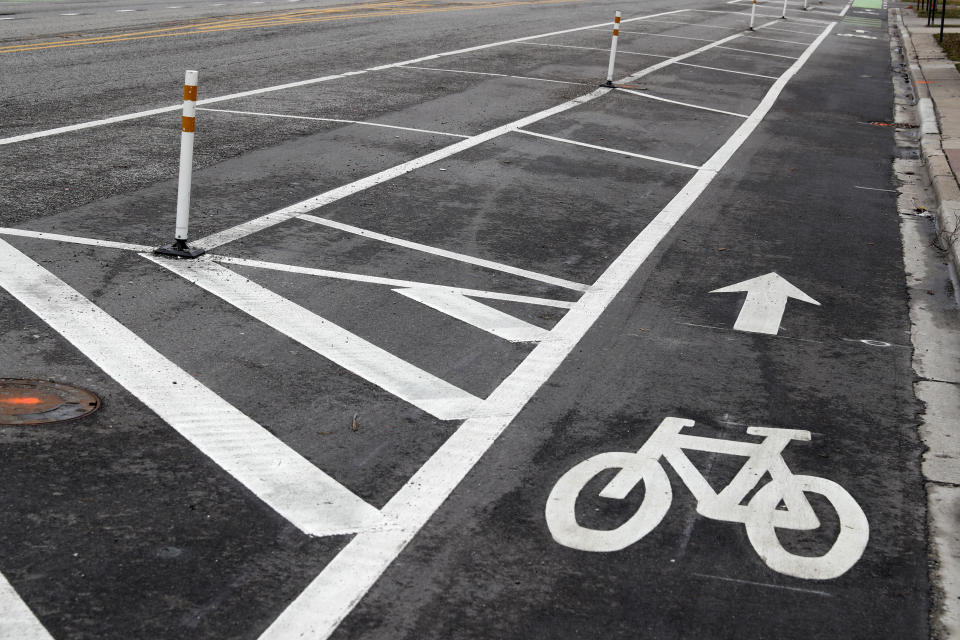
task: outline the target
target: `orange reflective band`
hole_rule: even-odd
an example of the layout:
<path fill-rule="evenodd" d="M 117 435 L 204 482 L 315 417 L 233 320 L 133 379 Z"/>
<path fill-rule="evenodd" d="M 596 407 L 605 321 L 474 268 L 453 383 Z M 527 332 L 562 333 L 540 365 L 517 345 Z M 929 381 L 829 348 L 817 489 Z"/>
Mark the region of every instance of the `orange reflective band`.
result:
<path fill-rule="evenodd" d="M 195 131 L 195 117 L 182 116 L 182 131 L 185 132 L 191 132 L 191 133 Z"/>
<path fill-rule="evenodd" d="M 618 36 L 619 32 L 619 30 L 618 29 L 614 29 L 613 32 L 613 36 Z"/>
<path fill-rule="evenodd" d="M 621 22 L 621 18 L 620 16 L 616 16 L 615 19 L 615 23 L 619 24 Z"/>
<path fill-rule="evenodd" d="M 197 101 L 197 86 L 185 85 L 184 88 L 184 100 L 193 101 Z"/>

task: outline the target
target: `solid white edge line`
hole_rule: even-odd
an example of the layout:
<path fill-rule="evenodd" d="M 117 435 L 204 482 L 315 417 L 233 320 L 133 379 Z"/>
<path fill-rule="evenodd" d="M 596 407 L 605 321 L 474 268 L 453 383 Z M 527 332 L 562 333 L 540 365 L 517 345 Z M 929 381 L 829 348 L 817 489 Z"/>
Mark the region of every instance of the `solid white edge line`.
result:
<path fill-rule="evenodd" d="M 382 525 L 383 519 L 379 511 L 358 497 L 156 350 L 105 311 L 6 241 L 0 239 L 0 286 L 43 321 L 226 473 L 249 490 L 267 506 L 305 533 L 312 535 L 346 534 Z"/>
<path fill-rule="evenodd" d="M 590 144 L 570 139 L 558 137 L 522 129 L 517 129 L 515 133 L 520 133 L 566 144 L 588 148 L 616 154 L 631 157 L 697 170 L 699 166 L 631 152 L 619 149 Z"/>
<path fill-rule="evenodd" d="M 501 41 L 431 55 L 350 72 L 319 77 L 198 100 L 196 104 L 199 106 L 256 95 L 316 84 L 371 72 L 399 67 L 420 62 L 521 42 L 528 40 L 570 33 L 604 26 L 609 23 L 601 23 Z M 131 120 L 174 111 L 182 109 L 182 102 L 175 105 L 162 107 L 49 129 L 0 139 L 0 146 Z M 686 9 L 679 9 L 670 11 L 632 18 L 622 21 L 626 23 L 658 16 L 682 13 Z"/>
<path fill-rule="evenodd" d="M 664 98 L 659 96 L 644 92 L 618 87 L 618 91 L 654 100 L 683 106 L 691 108 L 744 118 L 748 118 L 748 115 L 739 113 L 722 110 Z"/>
<path fill-rule="evenodd" d="M 51 635 L 25 603 L 6 578 L 0 573 L 0 638 L 12 640 L 54 640 Z"/>
<path fill-rule="evenodd" d="M 847 4 L 841 11 L 838 15 L 841 17 L 844 17 L 852 6 L 854 0 L 850 0 Z"/>
<path fill-rule="evenodd" d="M 433 152 L 341 186 L 281 209 L 247 221 L 195 241 L 194 246 L 208 250 L 240 239 L 286 221 L 296 216 L 310 212 L 336 201 L 431 164 L 538 121 L 587 103 L 611 92 L 613 88 L 599 87 L 590 92 L 563 103 L 486 131 Z M 740 38 L 743 34 L 737 33 L 703 46 L 652 65 L 618 81 L 618 83 L 627 83 L 673 64 L 685 64 L 680 61 L 704 52 L 718 45 Z"/>
<path fill-rule="evenodd" d="M 484 259 L 415 242 L 347 224 L 330 219 L 308 214 L 299 214 L 298 219 L 339 230 L 348 233 L 417 251 L 506 273 L 560 287 L 582 292 L 588 289 L 587 285 L 489 260 Z"/>
<path fill-rule="evenodd" d="M 223 109 L 205 108 L 198 107 L 197 111 L 204 111 L 233 114 L 294 119 L 359 125 L 386 128 L 445 136 L 463 138 L 467 138 L 470 136 L 446 132 L 372 122 L 343 119 L 307 116 L 261 112 Z"/>
<path fill-rule="evenodd" d="M 438 284 L 389 278 L 276 263 L 258 260 L 208 254 L 212 260 L 227 264 L 293 273 L 372 284 L 389 286 L 395 288 L 435 289 L 446 292 L 477 298 L 483 298 L 568 309 L 572 307 L 574 302 L 530 296 L 464 288 Z"/>
<path fill-rule="evenodd" d="M 804 53 L 773 85 L 755 110 L 708 162 L 710 169 L 701 169 L 613 262 L 591 288 L 552 330 L 549 339 L 538 344 L 517 368 L 494 391 L 485 402 L 497 407 L 502 415 L 477 417 L 466 420 L 384 507 L 384 513 L 397 519 L 399 527 L 393 530 L 362 533 L 352 539 L 261 636 L 259 640 L 284 640 L 301 636 L 321 640 L 329 637 L 519 413 L 538 389 L 547 381 L 626 284 L 658 246 L 767 114 L 788 82 L 801 68 L 834 27 L 831 23 Z"/>
<path fill-rule="evenodd" d="M 534 77 L 523 76 L 486 72 L 471 71 L 458 69 L 449 69 L 409 65 L 405 65 L 403 68 L 452 73 L 511 78 L 525 80 L 574 85 L 587 85 L 587 83 Z"/>

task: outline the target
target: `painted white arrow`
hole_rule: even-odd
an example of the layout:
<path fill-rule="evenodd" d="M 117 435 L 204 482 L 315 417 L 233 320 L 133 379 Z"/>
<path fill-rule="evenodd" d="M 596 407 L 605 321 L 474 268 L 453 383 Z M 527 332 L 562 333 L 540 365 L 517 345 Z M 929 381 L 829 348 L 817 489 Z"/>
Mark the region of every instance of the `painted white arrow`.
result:
<path fill-rule="evenodd" d="M 781 321 L 788 299 L 792 298 L 819 306 L 818 302 L 774 272 L 747 280 L 712 291 L 712 293 L 748 292 L 746 298 L 733 328 L 742 331 L 777 335 Z"/>

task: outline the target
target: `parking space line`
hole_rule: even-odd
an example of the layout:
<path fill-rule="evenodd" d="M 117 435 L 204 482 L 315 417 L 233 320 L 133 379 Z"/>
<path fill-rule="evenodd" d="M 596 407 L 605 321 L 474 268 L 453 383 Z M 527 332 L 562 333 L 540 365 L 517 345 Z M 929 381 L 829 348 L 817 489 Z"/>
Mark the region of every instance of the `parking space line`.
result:
<path fill-rule="evenodd" d="M 138 399 L 188 441 L 275 511 L 305 533 L 316 535 L 346 534 L 380 526 L 382 518 L 380 513 L 178 366 L 151 347 L 146 342 L 77 291 L 8 243 L 0 239 L 0 286 L 62 336 L 121 386 Z"/>
<path fill-rule="evenodd" d="M 535 272 L 505 264 L 439 248 L 387 235 L 329 219 L 307 214 L 301 214 L 296 217 L 302 220 L 336 229 L 340 231 L 430 254 L 514 275 L 581 292 L 586 291 L 589 286 L 568 280 Z"/>
<path fill-rule="evenodd" d="M 796 62 L 775 81 L 753 112 L 684 187 L 609 266 L 576 305 L 554 326 L 549 340 L 539 343 L 516 369 L 493 392 L 483 404 L 496 409 L 498 415 L 483 415 L 467 419 L 389 501 L 382 511 L 398 522 L 396 529 L 360 533 L 349 542 L 261 636 L 259 640 L 283 640 L 296 637 L 309 637 L 316 640 L 328 639 L 385 571 L 453 492 L 491 446 L 569 355 L 591 327 L 706 189 L 715 177 L 768 114 L 789 80 L 799 71 L 833 28 L 830 23 Z"/>
<path fill-rule="evenodd" d="M 765 31 L 773 31 L 804 35 L 816 35 L 816 33 L 793 29 L 784 29 L 776 27 L 765 27 Z"/>
<path fill-rule="evenodd" d="M 470 136 L 446 132 L 393 125 L 372 122 L 343 119 L 282 114 L 236 110 L 205 108 L 197 108 L 198 111 L 205 111 L 234 114 L 282 118 L 317 121 L 360 125 L 393 129 L 438 135 L 462 138 L 467 138 Z"/>
<path fill-rule="evenodd" d="M 433 289 L 454 294 L 477 298 L 491 299 L 568 309 L 573 306 L 574 302 L 530 296 L 448 286 L 438 284 L 389 278 L 276 263 L 237 257 L 208 254 L 212 260 L 227 264 L 287 272 L 336 279 L 382 285 L 399 288 Z"/>
<path fill-rule="evenodd" d="M 486 72 L 472 71 L 456 69 L 449 69 L 428 67 L 409 65 L 405 65 L 401 68 L 424 70 L 439 72 L 456 73 L 510 78 L 543 82 L 588 86 L 587 83 L 534 77 Z M 608 29 L 603 31 L 610 31 Z"/>
<path fill-rule="evenodd" d="M 622 92 L 658 101 L 679 105 L 696 109 L 708 111 L 744 118 L 748 118 L 748 115 L 739 113 L 722 110 L 689 103 L 672 100 L 644 92 L 637 91 L 620 87 L 618 90 Z"/>
<path fill-rule="evenodd" d="M 749 50 L 731 47 L 722 46 L 717 48 L 734 51 L 759 55 L 763 55 L 768 56 L 788 59 L 792 60 L 796 60 L 798 58 L 796 56 L 792 56 Z"/>
<path fill-rule="evenodd" d="M 247 221 L 195 241 L 193 246 L 209 250 L 240 239 L 354 194 L 477 146 L 507 133 L 592 101 L 609 93 L 613 88 L 599 87 L 590 92 L 568 101 L 476 135 L 430 153 L 312 197 L 284 208 Z M 664 68 L 672 64 L 685 64 L 681 60 L 698 55 L 715 47 L 740 38 L 743 34 L 737 33 L 646 67 L 617 82 L 628 83 Z"/>
<path fill-rule="evenodd" d="M 699 169 L 699 166 L 631 152 L 619 149 L 595 145 L 570 139 L 557 137 L 518 128 L 515 132 L 563 143 L 602 151 L 671 165 L 684 167 L 695 170 Z"/>
<path fill-rule="evenodd" d="M 139 254 L 145 258 L 164 267 L 205 290 L 349 371 L 441 420 L 463 419 L 475 412 L 481 404 L 481 399 L 427 372 L 239 274 L 209 259 L 185 260 L 172 260 L 150 254 Z"/>
<path fill-rule="evenodd" d="M 143 245 L 80 237 L 28 230 L 0 227 L 0 235 L 6 235 L 51 240 L 70 243 L 133 251 L 151 251 L 154 247 Z"/>
<path fill-rule="evenodd" d="M 21 640 L 53 640 L 51 634 L 46 630 L 5 577 L 0 575 L 0 626 L 0 638 L 5 638 Z"/>
<path fill-rule="evenodd" d="M 324 76 L 198 100 L 197 105 L 199 106 L 311 85 L 382 70 L 438 59 L 531 40 L 607 26 L 608 22 L 590 25 L 489 43 L 430 55 L 360 70 Z M 19 135 L 0 139 L 0 146 L 121 122 L 176 111 L 182 109 L 182 102 L 172 105 L 49 129 Z M 622 20 L 625 23 L 684 12 L 685 8 Z"/>

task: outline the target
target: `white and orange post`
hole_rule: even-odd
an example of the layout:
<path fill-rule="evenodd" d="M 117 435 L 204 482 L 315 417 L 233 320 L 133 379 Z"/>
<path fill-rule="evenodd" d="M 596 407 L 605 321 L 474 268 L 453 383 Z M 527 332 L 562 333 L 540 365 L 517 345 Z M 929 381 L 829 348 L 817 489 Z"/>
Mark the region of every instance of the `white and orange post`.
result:
<path fill-rule="evenodd" d="M 621 12 L 616 10 L 615 15 L 612 37 L 611 49 L 608 67 L 607 80 L 604 86 L 613 87 L 613 79 L 618 37 L 619 35 L 619 28 L 621 20 Z"/>
<path fill-rule="evenodd" d="M 786 19 L 786 13 L 788 0 L 784 0 L 783 8 L 782 12 L 781 19 Z"/>
<path fill-rule="evenodd" d="M 757 0 L 753 0 L 751 8 L 750 21 L 749 30 L 754 32 L 755 17 L 755 13 L 757 2 Z"/>
<path fill-rule="evenodd" d="M 170 245 L 158 248 L 155 252 L 160 254 L 186 258 L 195 258 L 205 253 L 203 249 L 195 249 L 188 246 L 190 202 L 192 179 L 192 165 L 195 129 L 198 74 L 197 70 L 187 70 L 185 74 L 183 110 L 182 115 L 180 159 L 174 242 Z"/>

